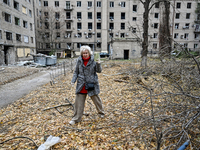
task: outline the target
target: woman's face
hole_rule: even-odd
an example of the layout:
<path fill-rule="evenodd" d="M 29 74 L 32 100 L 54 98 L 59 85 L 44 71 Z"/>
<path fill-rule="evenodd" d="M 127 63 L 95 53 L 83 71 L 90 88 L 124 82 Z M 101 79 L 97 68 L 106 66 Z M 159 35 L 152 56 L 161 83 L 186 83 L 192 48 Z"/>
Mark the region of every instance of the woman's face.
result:
<path fill-rule="evenodd" d="M 82 54 L 83 58 L 88 58 L 89 56 L 89 51 L 87 50 L 83 51 Z"/>

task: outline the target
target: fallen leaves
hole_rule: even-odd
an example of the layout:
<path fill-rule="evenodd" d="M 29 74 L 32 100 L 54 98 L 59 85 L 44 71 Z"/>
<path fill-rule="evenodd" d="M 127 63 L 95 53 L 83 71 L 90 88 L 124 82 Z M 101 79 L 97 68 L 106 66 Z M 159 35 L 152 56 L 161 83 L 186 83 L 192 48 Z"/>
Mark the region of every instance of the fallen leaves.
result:
<path fill-rule="evenodd" d="M 103 72 L 99 76 L 100 89 L 101 91 L 100 96 L 102 100 L 106 115 L 105 118 L 98 117 L 95 107 L 89 97 L 87 97 L 85 108 L 85 113 L 88 115 L 83 115 L 82 121 L 71 127 L 68 123 L 73 115 L 73 108 L 68 103 L 74 103 L 75 95 L 75 88 L 70 85 L 72 74 L 70 72 L 65 76 L 60 77 L 56 80 L 56 84 L 50 85 L 49 83 L 39 88 L 10 105 L 0 110 L 0 143 L 10 138 L 23 136 L 31 138 L 39 146 L 45 142 L 45 138 L 49 135 L 58 136 L 63 140 L 52 148 L 54 149 L 64 150 L 69 149 L 128 149 L 139 150 L 146 149 L 147 144 L 143 141 L 148 141 L 151 148 L 156 147 L 155 136 L 155 132 L 152 126 L 152 120 L 150 103 L 152 99 L 156 111 L 155 112 L 156 121 L 160 120 L 159 115 L 174 115 L 173 111 L 167 110 L 167 107 L 162 106 L 164 101 L 168 98 L 167 95 L 162 94 L 158 85 L 162 85 L 165 80 L 160 76 L 156 75 L 143 78 L 144 77 L 138 78 L 131 73 L 130 67 L 140 68 L 138 66 L 133 65 L 132 62 L 112 62 L 110 65 L 108 61 L 106 64 L 103 64 Z M 7 142 L 1 145 L 3 150 L 14 148 L 19 149 L 36 149 L 35 145 L 30 140 L 22 140 L 16 139 Z M 171 91 L 172 85 L 164 83 L 168 86 L 163 86 L 163 90 L 167 91 Z M 154 87 L 154 94 L 150 95 L 149 91 L 142 86 L 150 88 Z M 161 123 L 165 127 L 169 127 L 171 121 L 167 124 Z M 164 144 L 170 144 L 169 142 L 165 141 Z M 176 97 L 175 101 L 180 100 Z M 199 129 L 194 130 L 198 133 Z M 155 77 L 157 81 L 154 80 Z"/>

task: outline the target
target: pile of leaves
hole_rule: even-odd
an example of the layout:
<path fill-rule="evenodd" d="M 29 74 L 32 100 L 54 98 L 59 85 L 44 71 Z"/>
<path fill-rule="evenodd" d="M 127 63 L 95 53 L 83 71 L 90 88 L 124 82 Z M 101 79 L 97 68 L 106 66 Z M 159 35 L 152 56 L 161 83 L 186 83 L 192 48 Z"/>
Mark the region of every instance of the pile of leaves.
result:
<path fill-rule="evenodd" d="M 1 149 L 5 150 L 9 149 L 36 149 L 39 145 L 43 144 L 49 135 L 61 137 L 62 141 L 51 148 L 60 150 L 71 149 L 132 149 L 136 150 L 149 149 L 176 149 L 189 139 L 190 141 L 189 149 L 196 149 L 200 147 L 200 130 L 199 125 L 200 121 L 199 117 L 200 111 L 199 79 L 195 64 L 193 69 L 187 70 L 190 65 L 183 65 L 177 61 L 172 64 L 171 59 L 163 64 L 156 60 L 152 60 L 147 69 L 141 68 L 139 63 L 132 60 L 130 61 L 107 61 L 102 64 L 103 70 L 99 75 L 99 79 L 101 92 L 100 94 L 106 114 L 104 118 L 99 117 L 91 100 L 88 96 L 85 105 L 85 113 L 81 122 L 72 126 L 68 124 L 73 115 L 73 105 L 75 97 L 75 86 L 71 86 L 72 73 L 70 72 L 65 76 L 59 76 L 56 80 L 55 84 L 47 84 L 39 88 L 0 111 L 0 141 Z"/>

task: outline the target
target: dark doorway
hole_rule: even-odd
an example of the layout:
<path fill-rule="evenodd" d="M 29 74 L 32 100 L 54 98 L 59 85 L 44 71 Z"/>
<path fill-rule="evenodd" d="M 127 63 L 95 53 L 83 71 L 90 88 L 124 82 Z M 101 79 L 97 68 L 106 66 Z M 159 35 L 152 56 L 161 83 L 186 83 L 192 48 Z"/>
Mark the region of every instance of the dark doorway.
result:
<path fill-rule="evenodd" d="M 8 50 L 9 46 L 4 46 L 4 62 L 7 66 L 8 64 Z"/>
<path fill-rule="evenodd" d="M 129 50 L 124 50 L 124 59 L 129 59 Z"/>
<path fill-rule="evenodd" d="M 66 50 L 65 53 L 66 54 L 65 57 L 66 59 L 67 57 L 71 58 L 71 50 Z"/>

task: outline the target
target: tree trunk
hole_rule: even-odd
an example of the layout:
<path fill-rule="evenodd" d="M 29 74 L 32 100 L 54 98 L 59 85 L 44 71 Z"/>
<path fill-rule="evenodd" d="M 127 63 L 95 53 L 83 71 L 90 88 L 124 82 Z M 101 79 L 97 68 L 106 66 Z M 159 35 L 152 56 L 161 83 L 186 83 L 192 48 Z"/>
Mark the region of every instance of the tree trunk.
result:
<path fill-rule="evenodd" d="M 147 61 L 148 45 L 148 30 L 149 18 L 148 20 L 149 16 L 148 17 L 149 13 L 149 8 L 150 0 L 146 0 L 144 3 L 144 7 L 143 20 L 144 18 L 143 31 L 144 31 L 143 34 L 142 50 L 142 54 L 141 58 L 142 56 L 141 66 L 143 67 L 147 67 Z"/>
<path fill-rule="evenodd" d="M 162 14 L 161 12 L 160 26 L 159 33 L 160 33 L 159 36 L 159 55 L 161 59 L 164 57 L 169 57 L 171 53 L 171 42 L 170 27 L 169 22 L 170 18 L 169 20 L 170 10 L 170 2 L 166 1 L 163 2 L 159 4 L 161 4 L 160 6 Z"/>

